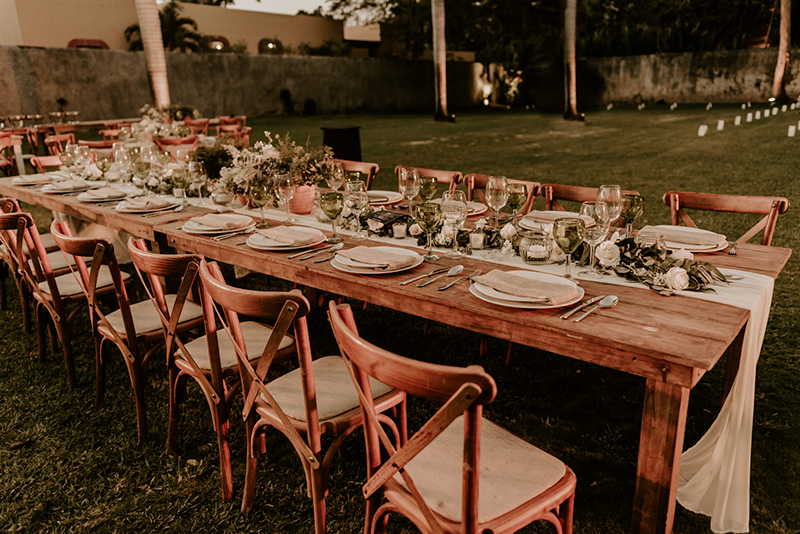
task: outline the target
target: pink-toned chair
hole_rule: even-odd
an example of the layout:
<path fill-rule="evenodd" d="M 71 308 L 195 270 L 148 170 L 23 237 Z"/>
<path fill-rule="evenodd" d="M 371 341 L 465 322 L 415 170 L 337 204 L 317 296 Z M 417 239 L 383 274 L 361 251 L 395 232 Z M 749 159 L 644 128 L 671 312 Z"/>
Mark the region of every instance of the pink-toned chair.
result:
<path fill-rule="evenodd" d="M 237 130 L 226 131 L 225 128 L 233 128 L 228 126 L 219 126 L 223 129 L 221 133 L 222 137 L 229 137 L 233 139 L 236 145 L 240 147 L 245 148 L 249 147 L 252 128 L 247 127 Z"/>
<path fill-rule="evenodd" d="M 450 191 L 454 189 L 463 181 L 463 174 L 459 171 L 452 171 L 438 170 L 416 167 L 398 165 L 395 169 L 395 174 L 399 177 L 401 169 L 416 169 L 418 172 L 420 177 L 431 176 L 436 177 L 439 184 L 445 184 Z"/>
<path fill-rule="evenodd" d="M 60 135 L 66 133 L 75 132 L 75 124 L 56 124 L 51 126 L 51 128 L 53 131 L 53 135 Z"/>
<path fill-rule="evenodd" d="M 184 120 L 185 125 L 190 129 L 193 135 L 197 135 L 198 134 L 206 136 L 208 135 L 209 123 L 209 119 L 193 119 L 190 117 L 186 117 Z"/>
<path fill-rule="evenodd" d="M 62 152 L 65 144 L 76 144 L 74 133 L 64 133 L 50 136 L 45 138 L 44 142 L 48 152 L 51 155 L 57 155 Z"/>
<path fill-rule="evenodd" d="M 591 201 L 595 201 L 598 193 L 598 188 L 555 184 L 542 184 L 539 189 L 539 196 L 545 197 L 545 210 L 553 210 L 566 211 L 562 205 L 560 201 L 569 201 L 579 203 Z M 637 191 L 622 190 L 622 194 L 639 195 Z"/>
<path fill-rule="evenodd" d="M 365 177 L 364 180 L 367 190 L 371 190 L 371 185 L 376 176 L 379 171 L 379 167 L 377 163 L 362 162 L 339 159 L 334 159 L 334 162 L 341 163 L 344 171 L 347 172 L 360 172 Z"/>
<path fill-rule="evenodd" d="M 57 169 L 61 167 L 62 163 L 58 155 L 51 155 L 47 156 L 39 156 L 30 158 L 30 163 L 38 173 L 43 173 L 47 172 L 46 167 L 55 167 L 57 171 Z"/>
<path fill-rule="evenodd" d="M 363 492 L 367 500 L 365 532 L 385 532 L 389 512 L 403 514 L 424 533 L 511 533 L 535 521 L 547 521 L 561 534 L 571 534 L 576 477 L 564 463 L 483 417 L 483 407 L 493 401 L 497 393 L 495 381 L 480 366 L 456 367 L 433 364 L 405 358 L 382 349 L 359 337 L 350 306 L 330 302 L 328 316 L 350 376 L 356 387 L 364 416 L 368 470 Z M 370 392 L 376 380 L 400 390 L 444 404 L 403 446 L 396 450 L 380 423 Z"/>
<path fill-rule="evenodd" d="M 233 351 L 238 360 L 244 401 L 244 416 L 246 423 L 247 463 L 242 510 L 251 509 L 255 487 L 257 458 L 266 453 L 263 434 L 267 427 L 274 427 L 288 438 L 301 460 L 313 503 L 316 534 L 325 533 L 325 496 L 327 492 L 328 471 L 335 454 L 347 436 L 361 426 L 362 420 L 358 397 L 349 378 L 344 361 L 338 355 L 312 359 L 306 316 L 310 309 L 309 303 L 299 291 L 281 292 L 267 292 L 238 289 L 226 284 L 217 265 L 202 261 L 200 267 L 204 313 L 210 353 L 217 352 L 222 345 L 218 340 L 219 335 L 233 341 Z M 373 381 L 371 387 L 378 418 L 393 430 L 396 445 L 405 443 L 405 393 Z M 287 333 L 291 328 L 295 335 L 299 368 L 268 382 L 266 376 Z M 239 320 L 240 314 L 275 323 L 272 333 L 264 345 L 251 343 Z M 322 449 L 322 434 L 332 432 L 327 451 Z M 388 417 L 386 411 L 394 412 L 395 420 Z M 218 319 L 224 315 L 227 326 Z"/>
<path fill-rule="evenodd" d="M 111 139 L 110 140 L 96 141 L 92 141 L 78 140 L 77 143 L 80 146 L 86 146 L 92 149 L 109 149 L 113 148 L 113 144 L 118 141 Z"/>
<path fill-rule="evenodd" d="M 16 161 L 14 151 L 14 147 L 19 146 L 21 151 L 22 139 L 17 136 L 10 135 L 8 136 L 0 137 L 0 167 L 6 176 L 20 174 Z"/>
<path fill-rule="evenodd" d="M 778 216 L 787 212 L 790 206 L 789 200 L 783 197 L 748 196 L 670 191 L 663 195 L 663 202 L 670 207 L 671 225 L 679 225 L 681 221 L 689 227 L 698 228 L 694 222 L 685 211 L 685 209 L 748 214 L 758 214 L 765 216 L 735 242 L 746 243 L 762 231 L 761 245 L 770 246 L 776 227 Z"/>
<path fill-rule="evenodd" d="M 169 152 L 174 162 L 178 162 L 176 155 L 178 150 L 183 149 L 188 149 L 192 151 L 196 150 L 198 142 L 198 136 L 196 135 L 180 138 L 156 138 L 153 140 L 160 150 Z"/>
<path fill-rule="evenodd" d="M 478 201 L 487 205 L 484 193 L 490 175 L 478 174 L 467 174 L 464 178 L 467 190 L 467 197 L 469 201 L 473 201 L 477 195 Z M 515 179 L 507 179 L 508 184 L 522 184 L 526 186 L 527 190 L 527 199 L 525 204 L 518 211 L 518 213 L 524 215 L 530 212 L 534 201 L 539 190 L 541 183 Z"/>
<path fill-rule="evenodd" d="M 106 128 L 108 129 L 99 130 L 98 134 L 102 136 L 105 141 L 109 141 L 117 142 L 119 135 L 122 130 L 118 129 Z"/>

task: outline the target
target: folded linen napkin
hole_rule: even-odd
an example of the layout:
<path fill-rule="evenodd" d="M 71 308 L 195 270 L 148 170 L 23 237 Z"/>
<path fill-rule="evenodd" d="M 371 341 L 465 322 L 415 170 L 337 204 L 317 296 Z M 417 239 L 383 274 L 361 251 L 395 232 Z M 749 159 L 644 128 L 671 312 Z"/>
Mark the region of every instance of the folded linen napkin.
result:
<path fill-rule="evenodd" d="M 389 271 L 403 268 L 414 264 L 418 257 L 416 256 L 389 252 L 384 248 L 377 249 L 376 247 L 359 246 L 350 249 L 337 252 L 337 254 L 360 263 L 364 263 L 366 268 L 372 267 L 376 269 L 384 269 Z"/>
<path fill-rule="evenodd" d="M 243 215 L 231 214 L 221 214 L 209 213 L 199 217 L 194 217 L 189 220 L 195 223 L 204 226 L 212 230 L 232 230 L 245 227 L 252 222 L 251 218 Z"/>
<path fill-rule="evenodd" d="M 88 185 L 85 181 L 68 179 L 63 181 L 58 182 L 54 182 L 45 186 L 44 190 L 51 191 L 71 191 L 85 189 Z"/>
<path fill-rule="evenodd" d="M 370 203 L 384 202 L 388 202 L 389 198 L 386 194 L 379 192 L 367 192 L 369 199 Z"/>
<path fill-rule="evenodd" d="M 535 222 L 553 223 L 556 219 L 571 217 L 578 217 L 582 219 L 587 227 L 595 225 L 595 221 L 591 217 L 585 216 L 578 216 L 574 213 L 561 211 L 545 211 L 533 210 L 523 217 L 526 219 Z"/>
<path fill-rule="evenodd" d="M 639 233 L 647 233 L 660 234 L 665 241 L 692 245 L 707 246 L 717 245 L 726 240 L 726 236 L 708 231 L 700 231 L 678 226 L 653 226 L 647 225 Z"/>
<path fill-rule="evenodd" d="M 47 184 L 52 182 L 52 177 L 45 174 L 36 174 L 34 175 L 18 176 L 12 179 L 12 185 L 36 185 Z"/>
<path fill-rule="evenodd" d="M 86 194 L 96 198 L 107 199 L 118 199 L 125 196 L 126 193 L 110 187 L 104 187 L 100 188 L 87 191 Z"/>
<path fill-rule="evenodd" d="M 58 171 L 54 171 L 47 174 L 57 180 L 63 180 L 70 179 L 71 175 L 69 168 L 65 166 L 60 166 Z"/>
<path fill-rule="evenodd" d="M 575 284 L 564 282 L 554 282 L 532 279 L 498 270 L 493 270 L 486 274 L 475 278 L 475 282 L 488 286 L 498 291 L 515 296 L 534 299 L 550 298 L 550 305 L 557 306 L 574 300 L 579 294 L 579 290 Z"/>
<path fill-rule="evenodd" d="M 167 200 L 155 197 L 141 197 L 139 198 L 133 198 L 127 199 L 127 203 L 132 206 L 138 208 L 149 209 L 153 209 L 162 208 L 173 204 Z"/>
<path fill-rule="evenodd" d="M 319 231 L 313 229 L 293 226 L 289 227 L 285 226 L 276 227 L 258 230 L 258 233 L 272 240 L 289 245 L 300 246 L 312 243 L 320 239 L 320 235 Z"/>

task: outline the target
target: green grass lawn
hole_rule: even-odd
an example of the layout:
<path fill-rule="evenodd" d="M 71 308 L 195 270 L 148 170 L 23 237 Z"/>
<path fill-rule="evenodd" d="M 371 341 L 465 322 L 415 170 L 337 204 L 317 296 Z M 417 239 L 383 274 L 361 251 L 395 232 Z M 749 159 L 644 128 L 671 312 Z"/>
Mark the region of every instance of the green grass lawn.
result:
<path fill-rule="evenodd" d="M 93 347 L 86 317 L 77 322 L 76 352 L 80 388 L 68 393 L 60 356 L 36 364 L 36 335 L 22 333 L 19 303 L 9 297 L 10 310 L 0 313 L 0 387 L 4 393 L 0 406 L 0 527 L 9 532 L 247 532 L 276 533 L 313 532 L 313 519 L 300 464 L 285 438 L 270 431 L 267 454 L 260 467 L 253 513 L 239 513 L 243 480 L 244 441 L 240 402 L 233 408 L 232 441 L 236 496 L 232 502 L 221 502 L 215 437 L 205 403 L 192 383 L 182 417 L 179 453 L 165 456 L 167 385 L 163 358 L 152 359 L 147 392 L 151 440 L 137 447 L 133 398 L 125 369 L 118 355 L 110 359 L 105 409 L 93 411 Z M 258 140 L 263 129 L 321 144 L 321 126 L 359 125 L 364 160 L 381 165 L 375 188 L 396 188 L 393 167 L 400 164 L 492 174 L 536 181 L 592 186 L 615 182 L 646 197 L 645 223 L 668 223 L 669 213 L 660 196 L 669 189 L 788 197 L 793 204 L 800 202 L 800 138 L 787 138 L 787 128 L 800 118 L 794 111 L 734 128 L 734 116 L 746 113 L 734 106 L 680 107 L 674 112 L 658 106 L 639 111 L 619 108 L 590 114 L 584 124 L 534 112 L 461 113 L 456 123 L 436 123 L 427 115 L 362 115 L 297 118 L 275 117 L 248 120 Z M 424 336 L 425 322 L 413 316 L 370 306 L 356 312 L 362 335 L 381 346 L 418 359 L 461 365 L 480 363 L 497 379 L 499 394 L 485 415 L 564 460 L 578 474 L 575 533 L 625 533 L 630 525 L 641 412 L 640 379 L 598 367 L 581 368 L 577 361 L 519 346 L 509 367 L 504 364 L 506 343 L 493 339 L 488 357 L 479 358 L 476 334 L 440 325 Z M 751 533 L 800 533 L 800 409 L 798 319 L 798 261 L 793 257 L 776 283 L 771 316 L 760 360 L 754 423 L 751 492 Z M 328 518 L 329 532 L 359 532 L 363 527 L 364 440 L 358 435 L 350 438 L 331 472 Z M 691 446 L 712 423 L 718 409 L 723 367 L 719 365 L 692 390 L 685 444 Z M 797 250 L 800 233 L 800 203 L 780 218 L 773 245 Z M 695 219 L 699 224 L 736 237 L 748 227 L 749 218 L 706 214 Z M 336 347 L 322 312 L 311 316 L 310 328 L 315 355 L 332 354 Z M 678 507 L 674 532 L 684 534 L 710 532 L 708 519 Z M 412 428 L 434 407 L 415 401 L 410 406 Z M 238 282 L 253 287 L 285 287 L 253 275 Z M 407 522 L 391 520 L 391 532 L 415 532 Z M 701 123 L 711 127 L 705 139 L 696 135 Z M 525 528 L 522 532 L 550 532 L 542 525 Z M 715 130 L 718 119 L 727 121 L 723 132 Z"/>

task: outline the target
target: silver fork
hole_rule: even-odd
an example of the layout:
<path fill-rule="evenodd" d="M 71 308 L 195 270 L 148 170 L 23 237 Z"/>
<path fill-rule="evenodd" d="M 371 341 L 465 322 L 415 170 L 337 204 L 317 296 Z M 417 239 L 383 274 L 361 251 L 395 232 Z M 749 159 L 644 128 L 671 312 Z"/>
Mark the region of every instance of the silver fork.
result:
<path fill-rule="evenodd" d="M 449 283 L 444 286 L 439 287 L 438 290 L 441 291 L 447 290 L 458 282 L 465 279 L 473 280 L 482 273 L 481 269 L 477 269 L 468 276 L 466 277 L 460 277 Z"/>
<path fill-rule="evenodd" d="M 731 248 L 730 249 L 728 252 L 728 255 L 736 255 L 737 253 L 735 249 L 735 247 L 737 244 L 737 242 L 735 241 L 730 243 Z"/>

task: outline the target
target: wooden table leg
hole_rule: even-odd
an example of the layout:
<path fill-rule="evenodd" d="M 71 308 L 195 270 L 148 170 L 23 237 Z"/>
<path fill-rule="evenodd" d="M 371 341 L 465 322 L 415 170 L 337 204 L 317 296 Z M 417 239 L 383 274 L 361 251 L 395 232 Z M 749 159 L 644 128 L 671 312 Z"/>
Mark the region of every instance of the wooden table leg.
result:
<path fill-rule="evenodd" d="M 631 530 L 631 534 L 668 534 L 672 532 L 676 502 L 677 487 L 690 389 L 654 380 L 647 379 L 640 439 L 636 489 Z"/>
<path fill-rule="evenodd" d="M 26 173 L 25 165 L 23 156 L 22 151 L 21 143 L 19 144 L 14 144 L 13 147 L 14 156 L 17 167 L 18 174 L 21 176 L 25 175 Z"/>
<path fill-rule="evenodd" d="M 161 232 L 155 231 L 154 234 L 154 241 L 151 242 L 151 251 L 163 254 L 175 254 L 176 250 L 168 244 L 168 237 Z M 181 281 L 179 277 L 169 277 L 161 281 L 164 286 L 167 293 L 176 294 L 180 286 Z"/>
<path fill-rule="evenodd" d="M 738 335 L 731 344 L 726 352 L 726 365 L 723 383 L 723 387 L 720 406 L 723 406 L 730 391 L 739 369 L 744 336 L 745 326 L 743 326 Z"/>

